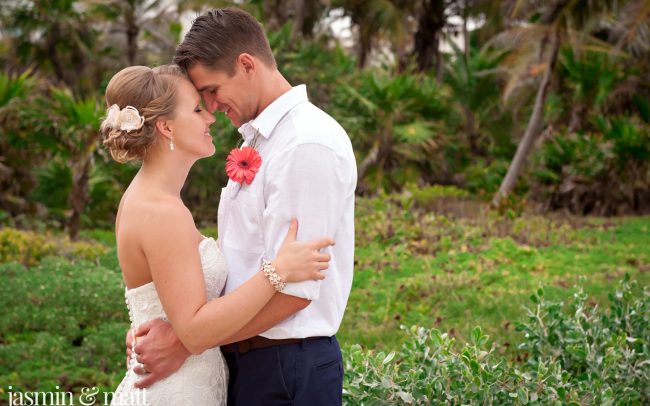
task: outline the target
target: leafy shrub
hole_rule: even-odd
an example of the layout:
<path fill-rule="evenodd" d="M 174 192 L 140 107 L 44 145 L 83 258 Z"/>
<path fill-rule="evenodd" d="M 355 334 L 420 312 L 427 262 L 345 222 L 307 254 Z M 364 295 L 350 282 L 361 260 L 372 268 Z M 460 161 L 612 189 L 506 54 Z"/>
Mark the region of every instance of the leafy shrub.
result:
<path fill-rule="evenodd" d="M 406 210 L 416 207 L 426 211 L 445 212 L 445 207 L 450 203 L 462 203 L 463 200 L 470 200 L 470 196 L 468 192 L 455 186 L 433 185 L 421 187 L 414 184 L 408 184 L 401 195 L 401 199 L 402 207 Z"/>
<path fill-rule="evenodd" d="M 311 40 L 306 40 L 302 37 L 296 38 L 291 35 L 291 25 L 287 24 L 277 31 L 269 33 L 269 41 L 277 60 L 279 69 L 291 84 L 307 83 L 310 100 L 316 105 L 327 111 L 334 85 L 347 82 L 349 77 L 355 73 L 355 61 L 338 45 L 333 46 L 327 37 L 322 36 Z"/>
<path fill-rule="evenodd" d="M 437 330 L 420 327 L 406 329 L 409 339 L 399 353 L 393 352 L 389 353 L 364 351 L 358 346 L 354 346 L 346 354 L 344 398 L 347 403 L 357 405 L 434 404 L 504 404 L 509 403 L 524 404 L 531 400 L 559 400 L 555 388 L 566 386 L 562 381 L 562 372 L 557 364 L 540 362 L 538 370 L 528 372 L 512 367 L 486 347 L 487 338 L 478 327 L 472 331 L 472 343 L 466 344 L 459 352 L 454 349 L 455 340 L 448 335 Z"/>
<path fill-rule="evenodd" d="M 445 101 L 449 94 L 430 77 L 401 74 L 389 75 L 381 72 L 363 71 L 335 88 L 330 109 L 331 113 L 347 131 L 357 154 L 359 178 L 358 192 L 371 194 L 401 189 L 403 185 L 412 182 L 430 181 L 434 178 L 439 179 L 454 171 L 448 168 L 456 159 L 450 140 L 451 136 L 445 131 L 444 121 L 451 112 Z M 444 150 L 447 145 L 451 150 Z"/>
<path fill-rule="evenodd" d="M 34 171 L 37 178 L 37 185 L 31 194 L 30 199 L 47 207 L 47 211 L 50 221 L 56 220 L 60 224 L 64 224 L 68 207 L 68 196 L 72 187 L 72 175 L 69 163 L 64 159 L 50 159 L 45 162 Z"/>
<path fill-rule="evenodd" d="M 11 228 L 3 228 L 0 232 L 0 263 L 17 262 L 29 266 L 34 266 L 41 262 L 42 259 L 48 256 L 57 255 L 71 259 L 88 260 L 95 260 L 99 257 L 107 252 L 108 248 L 104 245 L 88 241 L 71 241 L 67 238 L 63 237 L 29 231 L 24 231 Z"/>
<path fill-rule="evenodd" d="M 389 353 L 368 351 L 355 344 L 345 354 L 346 378 L 344 382 L 344 398 L 346 403 L 364 405 L 415 404 L 624 404 L 647 404 L 650 400 L 650 390 L 647 384 L 650 380 L 650 293 L 646 290 L 640 295 L 635 295 L 636 290 L 627 277 L 610 297 L 612 303 L 608 312 L 602 312 L 596 308 L 588 309 L 585 295 L 579 292 L 566 309 L 561 304 L 545 302 L 542 289 L 530 297 L 535 306 L 528 310 L 528 318 L 517 326 L 525 335 L 521 348 L 529 358 L 523 363 L 511 364 L 487 347 L 488 338 L 478 326 L 472 332 L 470 341 L 457 352 L 454 338 L 437 330 L 420 327 L 402 328 L 408 334 L 408 340 L 399 351 Z"/>
<path fill-rule="evenodd" d="M 81 338 L 86 327 L 111 320 L 124 320 L 123 296 L 120 274 L 114 271 L 99 267 L 87 262 L 72 263 L 58 258 L 47 258 L 37 267 L 27 269 L 14 264 L 0 265 L 0 273 L 4 283 L 0 285 L 0 308 L 3 309 L 0 319 L 0 330 L 5 337 L 14 334 L 44 331 L 67 337 L 71 342 Z"/>
<path fill-rule="evenodd" d="M 376 198 L 357 199 L 355 224 L 357 247 L 367 247 L 375 242 L 379 245 L 378 249 L 386 255 L 396 250 L 407 248 L 407 255 L 434 255 L 448 251 L 455 247 L 465 251 L 479 252 L 488 248 L 492 237 L 508 237 L 521 244 L 535 246 L 546 246 L 556 244 L 568 244 L 584 240 L 574 228 L 578 226 L 591 226 L 585 222 L 574 224 L 570 222 L 579 220 L 570 218 L 556 219 L 540 216 L 504 217 L 495 212 L 490 212 L 477 201 L 466 197 L 466 191 L 452 186 L 432 186 L 419 189 L 408 185 L 404 192 L 382 195 Z M 362 269 L 366 265 L 364 258 L 358 257 L 357 268 Z M 376 269 L 382 269 L 386 264 L 376 263 L 371 266 Z M 366 259 L 377 259 L 382 256 L 375 255 Z"/>
<path fill-rule="evenodd" d="M 38 266 L 27 268 L 16 263 L 0 264 L 0 322 L 0 382 L 10 383 L 17 390 L 53 388 L 56 384 L 67 390 L 96 386 L 110 389 L 122 377 L 124 361 L 122 344 L 129 324 L 123 297 L 123 288 L 119 271 L 98 266 L 86 261 L 71 262 L 60 258 L 46 258 Z"/>
<path fill-rule="evenodd" d="M 0 231 L 0 262 L 18 262 L 29 266 L 36 265 L 43 257 L 55 254 L 56 250 L 55 244 L 51 241 L 47 239 L 44 235 L 32 232 L 22 231 L 10 228 L 5 228 Z"/>
<path fill-rule="evenodd" d="M 486 200 L 491 199 L 498 189 L 507 172 L 509 162 L 505 160 L 497 160 L 487 163 L 483 160 L 478 160 L 477 162 L 466 167 L 463 171 L 465 187 L 472 193 Z"/>
<path fill-rule="evenodd" d="M 544 202 L 545 208 L 552 209 L 566 208 L 575 213 L 582 214 L 610 215 L 630 213 L 643 213 L 650 212 L 650 145 L 650 126 L 632 119 L 618 117 L 610 120 L 602 119 L 597 124 L 597 131 L 590 133 L 557 134 L 545 142 L 536 157 L 533 172 L 533 197 Z"/>
<path fill-rule="evenodd" d="M 528 318 L 517 325 L 517 329 L 524 332 L 526 338 L 519 348 L 529 353 L 528 365 L 534 369 L 539 360 L 548 359 L 558 363 L 573 379 L 574 385 L 584 391 L 591 403 L 598 404 L 609 403 L 615 400 L 647 404 L 650 400 L 650 322 L 650 291 L 645 290 L 639 299 L 634 296 L 634 285 L 627 275 L 616 291 L 608 296 L 611 303 L 608 312 L 602 312 L 597 308 L 589 306 L 588 297 L 580 289 L 566 307 L 561 303 L 545 301 L 543 289 L 530 296 L 536 307 L 527 310 Z"/>

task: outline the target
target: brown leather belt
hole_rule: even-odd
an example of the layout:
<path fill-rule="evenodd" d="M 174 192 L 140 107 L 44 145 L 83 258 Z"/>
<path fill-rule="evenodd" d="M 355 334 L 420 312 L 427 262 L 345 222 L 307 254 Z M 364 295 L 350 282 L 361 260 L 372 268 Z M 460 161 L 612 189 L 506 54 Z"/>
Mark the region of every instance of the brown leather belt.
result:
<path fill-rule="evenodd" d="M 310 341 L 320 339 L 328 339 L 331 337 L 309 337 L 301 339 L 294 338 L 288 339 L 271 339 L 260 336 L 256 336 L 237 342 L 221 346 L 222 353 L 237 353 L 244 354 L 251 350 L 265 348 L 279 345 L 296 344 L 305 341 Z"/>

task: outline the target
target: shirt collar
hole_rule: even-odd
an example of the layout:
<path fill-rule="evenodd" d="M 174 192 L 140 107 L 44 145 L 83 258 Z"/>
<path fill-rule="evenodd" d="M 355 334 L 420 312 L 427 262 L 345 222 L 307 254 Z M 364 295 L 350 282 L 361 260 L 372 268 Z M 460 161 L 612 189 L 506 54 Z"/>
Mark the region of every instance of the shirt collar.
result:
<path fill-rule="evenodd" d="M 265 138 L 268 139 L 279 122 L 290 110 L 298 104 L 308 100 L 307 93 L 305 85 L 299 85 L 294 87 L 276 99 L 269 105 L 254 119 L 242 125 L 238 130 L 246 142 L 250 144 L 256 133 L 257 132 Z"/>

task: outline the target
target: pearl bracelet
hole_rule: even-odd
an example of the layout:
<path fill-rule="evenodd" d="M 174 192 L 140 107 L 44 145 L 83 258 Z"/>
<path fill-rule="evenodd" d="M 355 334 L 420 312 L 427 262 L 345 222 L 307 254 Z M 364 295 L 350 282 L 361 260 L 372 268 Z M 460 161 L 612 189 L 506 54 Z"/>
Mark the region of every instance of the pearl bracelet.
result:
<path fill-rule="evenodd" d="M 268 278 L 271 284 L 277 292 L 282 292 L 285 287 L 286 287 L 286 283 L 282 281 L 281 277 L 277 274 L 275 268 L 270 261 L 264 260 L 261 269 L 266 277 Z"/>

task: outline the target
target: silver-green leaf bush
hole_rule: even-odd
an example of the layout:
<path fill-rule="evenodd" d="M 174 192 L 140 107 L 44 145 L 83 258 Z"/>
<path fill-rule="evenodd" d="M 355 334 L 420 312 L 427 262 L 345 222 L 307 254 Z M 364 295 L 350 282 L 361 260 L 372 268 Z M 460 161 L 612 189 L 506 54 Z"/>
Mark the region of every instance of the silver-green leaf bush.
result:
<path fill-rule="evenodd" d="M 525 362 L 512 364 L 487 347 L 488 338 L 478 326 L 472 332 L 470 341 L 457 350 L 454 338 L 438 330 L 415 326 L 408 328 L 401 326 L 409 338 L 399 351 L 389 353 L 368 351 L 355 344 L 345 352 L 344 402 L 351 405 L 524 404 L 562 405 L 567 404 L 649 404 L 650 361 L 649 355 L 650 325 L 650 294 L 646 288 L 641 292 L 627 276 L 610 296 L 611 306 L 605 311 L 587 306 L 586 295 L 580 290 L 567 305 L 545 301 L 542 288 L 530 297 L 534 307 L 527 309 L 527 317 L 516 326 L 524 335 L 520 348 L 523 354 L 529 354 Z"/>

